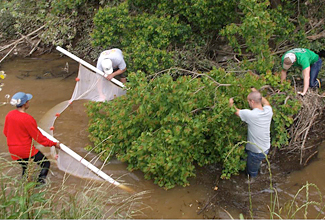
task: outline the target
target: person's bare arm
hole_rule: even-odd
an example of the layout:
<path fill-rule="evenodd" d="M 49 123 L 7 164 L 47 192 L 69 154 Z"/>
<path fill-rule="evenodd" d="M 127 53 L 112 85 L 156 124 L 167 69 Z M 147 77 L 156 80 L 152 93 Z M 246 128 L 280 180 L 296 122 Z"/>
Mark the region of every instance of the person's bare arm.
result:
<path fill-rule="evenodd" d="M 271 106 L 267 99 L 263 97 L 262 98 L 262 103 L 263 107 L 266 106 Z"/>
<path fill-rule="evenodd" d="M 310 67 L 306 67 L 308 68 L 305 68 L 302 72 L 304 78 L 304 82 L 303 91 L 301 92 L 299 92 L 297 93 L 303 96 L 305 95 L 309 87 L 310 75 Z"/>
<path fill-rule="evenodd" d="M 106 77 L 106 79 L 110 80 L 116 76 L 121 74 L 125 72 L 126 70 L 126 68 L 122 70 L 119 69 Z"/>
<path fill-rule="evenodd" d="M 281 83 L 285 80 L 287 75 L 287 71 L 283 69 L 281 72 Z"/>
<path fill-rule="evenodd" d="M 239 113 L 240 109 L 239 109 L 234 105 L 234 101 L 233 98 L 230 98 L 229 101 L 229 105 L 230 107 L 234 107 L 236 110 L 235 114 L 238 116 L 239 116 Z"/>
<path fill-rule="evenodd" d="M 60 142 L 57 142 L 55 146 L 55 148 L 60 149 L 61 149 L 60 144 Z"/>

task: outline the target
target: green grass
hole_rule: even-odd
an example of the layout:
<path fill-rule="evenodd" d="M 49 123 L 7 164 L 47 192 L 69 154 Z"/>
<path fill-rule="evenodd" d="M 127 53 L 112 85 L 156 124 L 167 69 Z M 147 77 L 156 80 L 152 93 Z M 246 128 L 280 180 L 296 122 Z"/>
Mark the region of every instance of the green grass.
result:
<path fill-rule="evenodd" d="M 77 185 L 68 184 L 68 180 L 64 178 L 61 183 L 50 182 L 37 188 L 37 183 L 33 181 L 39 172 L 38 167 L 34 163 L 30 163 L 28 169 L 30 175 L 26 178 L 21 178 L 21 167 L 17 162 L 7 160 L 8 156 L 0 155 L 0 169 L 1 173 L 0 180 L 0 219 L 6 219 L 10 218 L 19 219 L 97 219 L 120 218 L 128 218 L 141 217 L 143 208 L 148 208 L 141 202 L 143 197 L 148 193 L 144 192 L 130 194 L 106 182 L 92 181 L 82 181 Z"/>

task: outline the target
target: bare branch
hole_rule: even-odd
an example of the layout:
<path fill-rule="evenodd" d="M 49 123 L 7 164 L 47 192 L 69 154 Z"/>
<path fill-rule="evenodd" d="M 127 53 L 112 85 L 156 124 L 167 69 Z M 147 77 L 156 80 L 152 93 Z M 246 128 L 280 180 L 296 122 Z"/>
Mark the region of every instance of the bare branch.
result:
<path fill-rule="evenodd" d="M 305 33 L 307 34 L 317 27 L 323 24 L 324 23 L 324 19 L 321 19 L 318 23 L 313 26 L 311 25 L 312 28 Z"/>
<path fill-rule="evenodd" d="M 315 35 L 309 36 L 307 36 L 307 39 L 312 40 L 316 40 L 322 38 L 324 38 L 325 36 L 325 31 L 323 31 L 320 33 Z"/>
<path fill-rule="evenodd" d="M 212 77 L 208 75 L 203 73 L 199 73 L 197 72 L 184 69 L 175 67 L 171 68 L 168 69 L 164 70 L 163 70 L 154 74 L 155 75 L 148 76 L 154 78 L 158 76 L 159 74 L 166 73 L 166 71 L 169 75 L 171 70 L 175 70 L 193 75 L 193 79 L 199 77 L 203 76 L 208 78 L 214 82 L 217 86 L 217 87 L 224 86 L 231 86 L 231 84 L 222 84 L 213 79 Z"/>
<path fill-rule="evenodd" d="M 304 166 L 306 166 L 308 162 L 312 157 L 318 153 L 318 151 L 315 151 L 314 153 L 309 156 L 306 160 L 304 164 Z"/>
<path fill-rule="evenodd" d="M 24 37 L 28 37 L 38 32 L 44 28 L 46 26 L 44 25 L 40 27 L 27 35 L 22 37 L 21 38 L 17 40 L 12 43 L 2 47 L 0 50 L 0 52 L 11 47 L 12 46 L 17 45 L 22 42 L 24 42 L 22 41 L 26 38 Z"/>
<path fill-rule="evenodd" d="M 30 55 L 36 50 L 38 46 L 41 41 L 41 39 L 38 40 L 40 41 L 38 41 L 30 52 L 29 55 Z"/>
<path fill-rule="evenodd" d="M 0 64 L 16 47 L 18 45 L 14 45 L 10 51 L 0 60 Z"/>
<path fill-rule="evenodd" d="M 302 107 L 301 109 L 294 119 L 294 123 L 291 125 L 289 133 L 291 138 L 289 145 L 287 148 L 290 152 L 295 152 L 300 151 L 300 165 L 303 162 L 304 152 L 308 147 L 306 147 L 306 143 L 310 132 L 313 126 L 318 123 L 317 119 L 323 114 L 324 104 L 322 100 L 322 96 L 321 96 L 316 92 L 310 91 L 303 97 L 298 97 L 302 103 Z M 288 96 L 286 99 L 287 100 Z"/>

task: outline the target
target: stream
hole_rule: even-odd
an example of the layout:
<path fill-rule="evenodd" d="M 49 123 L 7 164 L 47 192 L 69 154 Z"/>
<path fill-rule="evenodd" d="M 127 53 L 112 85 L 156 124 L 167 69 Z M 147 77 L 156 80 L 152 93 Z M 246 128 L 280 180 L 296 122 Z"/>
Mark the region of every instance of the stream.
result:
<path fill-rule="evenodd" d="M 129 185 L 135 192 L 148 191 L 148 195 L 141 201 L 152 208 L 145 208 L 139 218 L 160 219 L 173 219 L 233 218 L 237 219 L 241 213 L 247 218 L 252 218 L 248 208 L 252 205 L 253 218 L 270 218 L 270 213 L 268 209 L 270 205 L 271 190 L 270 186 L 274 187 L 277 191 L 279 196 L 279 207 L 283 207 L 285 213 L 285 205 L 295 196 L 296 192 L 308 182 L 316 184 L 323 195 L 325 195 L 325 175 L 320 174 L 325 165 L 325 145 L 324 141 L 318 149 L 318 153 L 307 166 L 298 171 L 290 172 L 284 172 L 280 170 L 281 165 L 271 164 L 272 178 L 272 185 L 270 185 L 270 176 L 265 165 L 256 182 L 250 185 L 250 194 L 244 173 L 227 180 L 219 180 L 219 169 L 213 165 L 197 169 L 197 178 L 190 178 L 190 187 L 176 187 L 167 191 L 154 184 L 152 180 L 145 180 L 142 171 L 129 172 L 126 168 L 127 164 L 114 160 L 105 165 L 102 170 L 109 175 L 118 180 Z M 8 76 L 0 82 L 5 83 L 0 92 L 0 102 L 6 102 L 5 94 L 12 95 L 19 91 L 33 94 L 27 113 L 33 116 L 41 128 L 43 117 L 56 105 L 71 98 L 75 86 L 78 69 L 78 63 L 65 56 L 61 56 L 56 52 L 42 56 L 21 58 L 15 57 L 5 60 L 0 67 Z M 86 100 L 80 100 L 72 103 L 70 107 L 62 113 L 55 122 L 54 129 L 54 137 L 67 146 L 82 156 L 93 157 L 97 155 L 88 152 L 83 148 L 92 144 L 88 138 L 88 118 L 83 105 Z M 3 131 L 4 120 L 7 113 L 15 108 L 8 104 L 0 107 L 0 127 L 1 131 L 0 140 L 0 153 L 8 152 L 6 141 Z M 65 175 L 53 162 L 48 177 L 52 184 L 61 183 Z M 315 218 L 320 211 L 318 207 L 310 205 L 308 211 L 308 218 Z M 81 184 L 80 178 L 71 176 L 66 184 L 76 185 Z M 311 187 L 308 195 L 310 199 L 319 200 L 316 190 Z M 305 192 L 297 196 L 297 205 L 305 200 Z M 294 218 L 304 218 L 303 212 L 299 212 Z M 102 166 L 101 162 L 97 161 L 95 166 Z M 318 218 L 324 217 L 323 211 Z"/>

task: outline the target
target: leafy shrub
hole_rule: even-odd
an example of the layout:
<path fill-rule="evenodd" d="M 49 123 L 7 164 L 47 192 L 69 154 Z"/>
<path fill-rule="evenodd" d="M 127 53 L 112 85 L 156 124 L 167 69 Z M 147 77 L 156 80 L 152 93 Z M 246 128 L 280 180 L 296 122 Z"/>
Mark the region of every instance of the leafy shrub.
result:
<path fill-rule="evenodd" d="M 239 108 L 249 108 L 246 99 L 251 86 L 258 88 L 269 83 L 272 89 L 280 89 L 288 92 L 284 94 L 278 93 L 272 96 L 267 97 L 274 108 L 274 122 L 272 128 L 272 145 L 278 147 L 288 142 L 288 135 L 285 128 L 292 124 L 292 117 L 299 109 L 299 103 L 295 100 L 284 102 L 288 94 L 293 94 L 292 89 L 288 83 L 280 85 L 280 76 L 273 75 L 269 72 L 264 76 L 258 76 L 247 74 L 226 73 L 223 69 L 215 69 L 207 74 L 193 75 L 173 75 L 165 74 L 147 81 L 144 73 L 130 74 L 127 95 L 115 99 L 109 102 L 100 103 L 90 102 L 87 106 L 90 120 L 89 125 L 90 138 L 96 146 L 94 150 L 98 153 L 105 152 L 102 157 L 115 156 L 120 160 L 127 162 L 129 170 L 143 170 L 146 179 L 153 179 L 156 184 L 167 189 L 180 185 L 185 186 L 189 184 L 188 178 L 195 176 L 195 164 L 201 166 L 218 163 L 223 165 L 222 178 L 229 178 L 245 168 L 245 162 L 241 159 L 245 157 L 244 145 L 239 143 L 246 139 L 247 126 L 234 115 L 234 109 L 229 108 L 228 103 L 230 97 L 235 97 L 236 103 Z"/>
<path fill-rule="evenodd" d="M 250 0 L 241 0 L 238 6 L 241 11 L 243 12 L 244 16 L 241 20 L 241 24 L 238 25 L 234 23 L 228 25 L 222 30 L 221 34 L 227 37 L 231 46 L 238 51 L 241 56 L 243 49 L 241 45 L 242 40 L 245 44 L 246 48 L 244 48 L 244 52 L 251 52 L 256 57 L 257 61 L 247 62 L 247 57 L 244 57 L 243 67 L 246 69 L 251 69 L 255 70 L 260 73 L 261 73 L 273 68 L 273 59 L 269 45 L 269 41 L 275 30 L 276 24 L 272 20 L 270 14 L 266 9 L 269 3 L 268 0 L 264 1 Z"/>
<path fill-rule="evenodd" d="M 12 28 L 15 23 L 15 21 L 14 17 L 10 14 L 9 10 L 3 9 L 0 12 L 1 19 L 0 24 L 0 29 L 4 31 L 2 33 L 2 37 L 1 41 L 3 41 L 3 40 L 11 37 L 15 35 L 15 30 L 16 29 Z"/>
<path fill-rule="evenodd" d="M 0 27 L 3 32 L 1 33 L 3 38 L 12 39 L 19 37 L 20 38 L 22 34 L 26 35 L 44 25 L 44 27 L 41 31 L 37 33 L 42 42 L 42 44 L 51 48 L 58 45 L 67 47 L 71 52 L 75 52 L 80 56 L 84 56 L 88 55 L 92 52 L 90 36 L 89 35 L 93 27 L 92 19 L 99 5 L 113 5 L 117 4 L 118 0 L 114 1 L 102 0 L 104 1 L 84 0 L 58 0 L 48 1 L 44 0 L 34 1 L 28 0 L 24 1 L 14 0 L 9 1 L 3 1 L 0 5 L 0 17 L 1 15 Z"/>
<path fill-rule="evenodd" d="M 188 26 L 179 24 L 178 21 L 178 17 L 150 15 L 146 13 L 137 14 L 136 16 L 130 15 L 128 3 L 125 2 L 116 7 L 109 7 L 102 9 L 100 9 L 94 18 L 95 27 L 91 37 L 94 39 L 94 45 L 108 49 L 109 48 L 118 47 L 122 49 L 130 71 L 134 71 L 141 70 L 148 73 L 153 72 L 173 66 L 172 51 L 169 50 L 175 45 L 185 43 L 191 33 Z"/>
<path fill-rule="evenodd" d="M 140 13 L 140 12 L 145 11 L 148 13 L 157 15 L 162 16 L 166 14 L 173 17 L 176 16 L 180 18 L 180 22 L 184 24 L 189 24 L 193 33 L 198 35 L 196 37 L 207 39 L 211 36 L 215 36 L 218 31 L 225 25 L 232 21 L 236 18 L 236 13 L 235 9 L 236 5 L 236 1 L 210 0 L 187 0 L 189 1 L 177 0 L 172 1 L 168 0 L 128 0 L 131 9 L 135 10 Z"/>
<path fill-rule="evenodd" d="M 40 0 L 42 1 L 35 1 L 28 0 L 24 1 L 4 1 L 0 5 L 0 14 L 2 19 L 0 23 L 2 28 L 1 29 L 5 37 L 10 38 L 16 38 L 16 34 L 18 33 L 26 35 L 40 26 L 43 25 L 44 19 L 46 15 L 46 11 L 49 5 L 46 1 Z M 21 37 L 20 35 L 17 36 Z"/>

